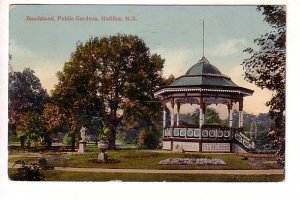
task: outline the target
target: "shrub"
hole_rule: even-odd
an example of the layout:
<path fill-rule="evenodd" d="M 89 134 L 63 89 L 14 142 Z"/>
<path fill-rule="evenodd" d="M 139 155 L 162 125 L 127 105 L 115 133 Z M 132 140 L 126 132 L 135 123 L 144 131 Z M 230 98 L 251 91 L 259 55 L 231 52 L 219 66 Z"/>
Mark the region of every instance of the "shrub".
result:
<path fill-rule="evenodd" d="M 67 135 L 65 136 L 64 136 L 63 140 L 63 144 L 67 146 L 70 146 L 72 143 L 72 137 L 68 135 Z"/>
<path fill-rule="evenodd" d="M 15 162 L 14 166 L 17 164 L 21 164 L 21 167 L 19 168 L 14 172 L 10 174 L 10 178 L 11 180 L 20 181 L 44 181 L 44 175 L 40 173 L 40 169 L 38 165 L 36 164 L 25 164 L 25 162 L 21 160 L 19 160 Z"/>
<path fill-rule="evenodd" d="M 29 112 L 21 116 L 20 119 L 16 128 L 16 133 L 17 135 L 20 139 L 22 144 L 20 145 L 23 146 L 25 142 L 26 143 L 28 147 L 35 146 L 33 147 L 44 146 L 51 146 L 51 140 L 50 136 L 47 132 L 41 120 L 40 115 L 39 113 L 33 112 Z"/>
<path fill-rule="evenodd" d="M 143 129 L 140 133 L 138 139 L 138 145 L 140 148 L 155 149 L 159 144 L 159 136 L 160 134 L 158 130 L 154 128 L 149 129 L 149 128 L 147 129 Z"/>
<path fill-rule="evenodd" d="M 53 169 L 55 168 L 51 165 L 49 165 L 47 159 L 43 158 L 41 158 L 38 160 L 39 166 L 40 168 L 44 170 Z"/>
<path fill-rule="evenodd" d="M 139 132 L 135 130 L 131 130 L 130 132 L 125 132 L 125 131 L 118 133 L 117 137 L 118 137 L 122 140 L 127 144 L 136 144 L 138 140 L 138 136 Z"/>

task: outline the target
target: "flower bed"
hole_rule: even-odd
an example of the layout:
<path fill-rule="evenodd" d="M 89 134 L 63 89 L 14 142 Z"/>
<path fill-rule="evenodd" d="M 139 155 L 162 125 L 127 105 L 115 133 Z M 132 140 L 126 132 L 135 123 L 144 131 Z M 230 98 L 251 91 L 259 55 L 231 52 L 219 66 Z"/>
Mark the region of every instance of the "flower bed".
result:
<path fill-rule="evenodd" d="M 247 158 L 272 158 L 277 157 L 273 154 L 261 154 L 247 153 L 242 154 L 244 153 L 239 153 L 236 155 L 241 156 Z"/>
<path fill-rule="evenodd" d="M 49 157 L 45 159 L 49 162 L 53 162 L 51 163 L 55 162 L 59 162 L 69 160 L 71 159 L 66 157 L 60 156 L 52 156 L 54 157 Z"/>
<path fill-rule="evenodd" d="M 159 164 L 166 165 L 225 165 L 226 163 L 221 159 L 216 159 L 198 158 L 170 158 L 163 160 L 159 162 Z"/>

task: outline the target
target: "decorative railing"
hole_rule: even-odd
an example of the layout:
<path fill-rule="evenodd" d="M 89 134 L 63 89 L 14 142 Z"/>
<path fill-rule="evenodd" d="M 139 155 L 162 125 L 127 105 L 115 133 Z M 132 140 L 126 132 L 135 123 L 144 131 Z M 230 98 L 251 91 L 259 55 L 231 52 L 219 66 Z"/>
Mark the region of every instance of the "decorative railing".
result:
<path fill-rule="evenodd" d="M 216 139 L 229 139 L 231 135 L 231 130 L 228 128 L 221 127 L 223 128 L 217 127 L 206 127 L 201 129 L 199 128 L 191 128 L 177 127 L 175 128 L 165 128 L 163 131 L 164 138 L 165 137 L 169 137 L 188 138 L 197 138 Z"/>
<path fill-rule="evenodd" d="M 237 132 L 239 133 L 235 133 L 235 139 L 239 142 L 245 147 L 248 149 L 252 149 L 252 146 L 250 138 L 249 138 L 242 133 L 243 132 Z"/>
<path fill-rule="evenodd" d="M 242 133 L 242 128 L 231 128 L 220 126 L 216 126 L 212 125 L 212 126 L 205 125 L 201 127 L 203 128 L 202 129 L 198 128 L 182 127 L 167 128 L 163 129 L 163 134 L 164 138 L 186 138 L 190 139 L 194 138 L 194 139 L 223 140 L 234 139 L 237 141 L 246 148 L 248 149 L 252 149 L 252 146 L 250 138 L 249 138 Z"/>

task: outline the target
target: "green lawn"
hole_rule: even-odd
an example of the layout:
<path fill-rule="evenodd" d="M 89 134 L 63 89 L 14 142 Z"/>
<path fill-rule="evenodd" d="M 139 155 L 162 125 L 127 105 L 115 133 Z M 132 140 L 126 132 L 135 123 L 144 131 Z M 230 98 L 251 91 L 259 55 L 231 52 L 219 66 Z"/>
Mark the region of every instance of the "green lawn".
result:
<path fill-rule="evenodd" d="M 20 146 L 20 141 L 18 137 L 14 136 L 9 136 L 8 139 L 8 145 L 11 146 Z"/>
<path fill-rule="evenodd" d="M 164 152 L 132 149 L 122 150 L 108 151 L 110 163 L 97 163 L 96 161 L 98 150 L 91 145 L 89 145 L 88 150 L 89 152 L 85 154 L 68 154 L 64 153 L 55 155 L 49 154 L 44 154 L 41 156 L 56 161 L 50 162 L 51 165 L 63 167 L 101 168 L 107 168 L 116 169 L 120 168 L 135 169 L 255 169 L 254 165 L 251 165 L 250 161 L 240 156 L 233 154 L 222 154 L 200 153 L 184 153 Z M 42 170 L 46 181 L 109 181 L 113 180 L 130 181 L 163 181 L 180 182 L 184 181 L 195 182 L 276 182 L 284 180 L 284 175 L 225 175 L 203 174 L 152 174 L 130 173 L 106 173 L 84 172 L 74 172 L 51 170 Z M 216 158 L 223 159 L 227 165 L 211 166 L 192 166 L 183 165 L 179 166 L 173 165 L 159 165 L 159 161 L 168 158 Z M 16 157 L 8 159 L 11 163 L 17 160 L 22 160 L 26 162 L 36 162 L 40 157 Z M 16 169 L 9 169 L 10 173 Z"/>
<path fill-rule="evenodd" d="M 72 154 L 50 155 L 44 155 L 44 157 L 57 160 L 51 164 L 55 166 L 66 167 L 98 168 L 116 168 L 149 169 L 254 169 L 251 165 L 248 160 L 245 160 L 240 156 L 233 154 L 219 154 L 189 153 L 181 154 L 183 153 L 161 152 L 157 152 L 146 150 L 117 150 L 113 151 L 108 152 L 110 163 L 97 163 L 96 160 L 98 152 L 96 151 L 89 152 L 85 154 Z M 203 166 L 191 166 L 183 165 L 179 166 L 175 165 L 159 165 L 159 161 L 163 160 L 168 158 L 216 158 L 223 159 L 226 165 L 210 166 L 209 165 Z M 18 157 L 14 158 L 10 158 L 9 161 L 13 162 L 17 160 L 33 161 L 37 161 L 38 157 Z"/>
<path fill-rule="evenodd" d="M 45 181 L 110 181 L 114 180 L 127 181 L 127 182 L 132 181 L 157 182 L 165 181 L 172 182 L 278 182 L 284 180 L 284 175 L 222 175 L 200 174 L 152 174 L 130 173 L 105 173 L 83 172 L 75 172 L 59 171 L 51 170 L 43 171 L 42 169 L 41 173 L 45 175 Z M 9 173 L 13 171 L 13 169 L 9 169 Z"/>

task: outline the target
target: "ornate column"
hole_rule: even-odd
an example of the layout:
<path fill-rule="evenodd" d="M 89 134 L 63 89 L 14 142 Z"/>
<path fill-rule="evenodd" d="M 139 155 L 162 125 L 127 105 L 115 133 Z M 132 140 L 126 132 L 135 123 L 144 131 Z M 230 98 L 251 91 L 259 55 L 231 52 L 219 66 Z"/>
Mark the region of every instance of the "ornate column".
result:
<path fill-rule="evenodd" d="M 163 128 L 166 128 L 166 111 L 167 107 L 166 109 L 166 103 L 164 99 L 162 103 L 163 109 Z"/>
<path fill-rule="evenodd" d="M 171 128 L 175 127 L 174 126 L 174 98 L 172 98 L 171 103 Z"/>
<path fill-rule="evenodd" d="M 204 106 L 203 99 L 204 98 L 200 97 L 200 101 L 199 106 L 200 110 L 199 111 L 199 128 L 201 128 L 203 124 L 204 119 L 202 118 L 204 117 L 203 110 Z"/>
<path fill-rule="evenodd" d="M 205 123 L 205 119 L 206 109 L 206 105 L 207 104 L 203 103 L 203 109 L 202 107 L 203 111 L 203 115 L 202 117 L 203 121 L 202 119 L 202 125 L 206 124 Z"/>
<path fill-rule="evenodd" d="M 180 115 L 179 117 L 180 113 L 180 104 L 178 101 L 177 106 L 177 116 L 176 125 L 179 126 L 179 119 Z"/>
<path fill-rule="evenodd" d="M 229 126 L 231 129 L 232 125 L 232 103 L 230 103 L 228 104 L 228 108 L 229 122 Z"/>
<path fill-rule="evenodd" d="M 239 102 L 239 127 L 243 127 L 243 98 L 241 98 Z"/>
<path fill-rule="evenodd" d="M 203 124 L 203 111 L 201 107 L 201 106 L 200 104 L 200 108 L 199 119 L 199 128 L 201 128 Z"/>

